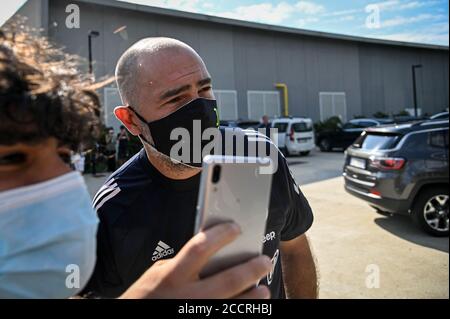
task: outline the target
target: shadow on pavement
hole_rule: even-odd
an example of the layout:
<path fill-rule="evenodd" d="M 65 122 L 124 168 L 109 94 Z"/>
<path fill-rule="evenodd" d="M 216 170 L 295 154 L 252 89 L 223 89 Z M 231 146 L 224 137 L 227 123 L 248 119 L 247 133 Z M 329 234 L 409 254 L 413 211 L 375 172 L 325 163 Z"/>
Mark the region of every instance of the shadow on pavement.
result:
<path fill-rule="evenodd" d="M 382 228 L 387 231 L 403 239 L 425 247 L 432 248 L 440 251 L 449 253 L 449 237 L 434 237 L 424 232 L 414 224 L 410 217 L 401 215 L 394 215 L 382 217 L 380 214 L 380 217 L 375 219 L 375 223 Z"/>

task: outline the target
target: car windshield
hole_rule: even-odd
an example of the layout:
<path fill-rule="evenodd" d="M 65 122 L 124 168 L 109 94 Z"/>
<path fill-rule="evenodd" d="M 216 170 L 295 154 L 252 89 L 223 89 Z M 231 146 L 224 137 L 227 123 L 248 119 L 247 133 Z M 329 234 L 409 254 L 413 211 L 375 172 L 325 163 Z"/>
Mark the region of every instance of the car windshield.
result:
<path fill-rule="evenodd" d="M 342 128 L 345 130 L 348 129 L 359 129 L 364 128 L 360 125 L 357 124 L 359 123 L 353 122 L 347 122 L 349 123 L 345 123 Z"/>
<path fill-rule="evenodd" d="M 285 133 L 287 130 L 288 123 L 276 123 L 272 126 L 277 129 L 279 133 Z"/>
<path fill-rule="evenodd" d="M 297 132 L 308 132 L 312 131 L 312 126 L 310 124 L 302 122 L 298 123 L 296 123 L 292 125 L 294 131 Z"/>
<path fill-rule="evenodd" d="M 401 137 L 400 135 L 388 134 L 390 135 L 384 134 L 374 134 L 370 133 L 368 134 L 363 134 L 355 141 L 353 145 L 354 147 L 369 150 L 384 150 L 393 148 L 397 144 Z"/>
<path fill-rule="evenodd" d="M 249 128 L 253 129 L 257 129 L 260 124 L 261 123 L 257 122 L 250 121 L 248 122 L 241 122 L 237 123 L 237 126 L 240 128 L 245 129 L 249 129 Z"/>

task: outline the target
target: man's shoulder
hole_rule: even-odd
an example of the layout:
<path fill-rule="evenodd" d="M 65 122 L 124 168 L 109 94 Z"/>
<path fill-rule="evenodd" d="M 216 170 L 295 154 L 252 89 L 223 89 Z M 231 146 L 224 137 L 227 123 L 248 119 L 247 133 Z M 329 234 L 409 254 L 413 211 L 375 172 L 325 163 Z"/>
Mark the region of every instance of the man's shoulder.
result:
<path fill-rule="evenodd" d="M 130 207 L 135 201 L 152 183 L 152 179 L 147 167 L 143 163 L 142 155 L 143 150 L 141 150 L 111 175 L 97 192 L 93 200 L 93 206 L 100 216 L 103 212 L 107 212 L 113 214 L 112 211 L 122 210 Z"/>

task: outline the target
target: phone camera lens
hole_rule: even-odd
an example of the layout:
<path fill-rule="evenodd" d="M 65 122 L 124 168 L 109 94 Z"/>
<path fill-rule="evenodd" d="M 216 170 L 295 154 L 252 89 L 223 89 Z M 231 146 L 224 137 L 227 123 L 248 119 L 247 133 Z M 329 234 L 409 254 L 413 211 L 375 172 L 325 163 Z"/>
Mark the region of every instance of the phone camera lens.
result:
<path fill-rule="evenodd" d="M 214 184 L 218 183 L 219 179 L 220 181 L 221 171 L 221 167 L 220 165 L 216 165 L 215 167 L 214 165 L 212 177 L 212 181 Z"/>

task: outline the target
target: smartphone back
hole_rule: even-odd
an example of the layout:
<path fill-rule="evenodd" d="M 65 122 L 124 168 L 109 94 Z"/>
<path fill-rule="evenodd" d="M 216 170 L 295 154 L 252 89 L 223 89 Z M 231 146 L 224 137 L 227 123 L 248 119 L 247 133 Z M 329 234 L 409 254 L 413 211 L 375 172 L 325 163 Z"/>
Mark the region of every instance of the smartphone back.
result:
<path fill-rule="evenodd" d="M 206 229 L 219 223 L 229 221 L 234 221 L 241 227 L 242 233 L 237 240 L 226 246 L 216 254 L 202 272 L 200 276 L 207 276 L 237 264 L 261 254 L 263 245 L 263 238 L 266 226 L 271 188 L 272 174 L 261 174 L 260 170 L 262 166 L 266 165 L 270 159 L 244 158 L 249 162 L 243 163 L 227 163 L 227 156 L 207 156 L 204 160 L 197 210 L 196 233 L 201 229 Z M 236 157 L 232 158 L 236 162 Z"/>

